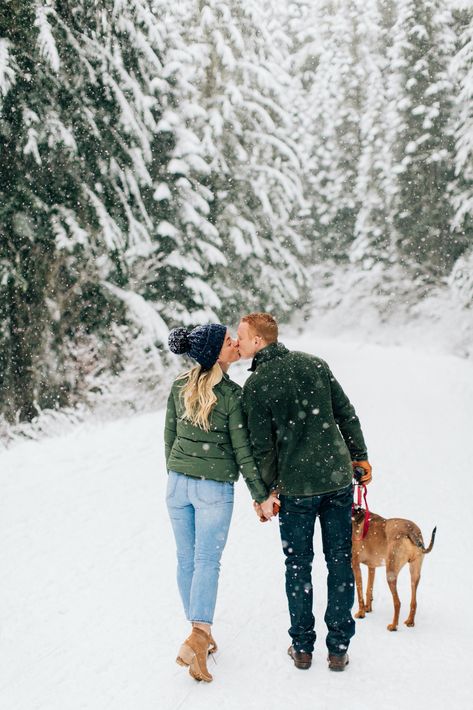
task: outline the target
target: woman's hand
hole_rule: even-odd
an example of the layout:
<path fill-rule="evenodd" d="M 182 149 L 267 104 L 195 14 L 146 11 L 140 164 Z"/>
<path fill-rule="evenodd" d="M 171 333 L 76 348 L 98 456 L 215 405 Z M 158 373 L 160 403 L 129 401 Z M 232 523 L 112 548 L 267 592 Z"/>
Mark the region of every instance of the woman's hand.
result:
<path fill-rule="evenodd" d="M 268 498 L 268 499 L 261 504 L 261 511 L 265 518 L 268 520 L 277 515 L 279 511 L 280 505 L 279 499 L 276 494 L 272 493 Z"/>
<path fill-rule="evenodd" d="M 256 513 L 261 523 L 262 522 L 267 522 L 268 520 L 264 515 L 261 509 L 261 505 L 255 501 L 253 501 L 253 506 Z"/>

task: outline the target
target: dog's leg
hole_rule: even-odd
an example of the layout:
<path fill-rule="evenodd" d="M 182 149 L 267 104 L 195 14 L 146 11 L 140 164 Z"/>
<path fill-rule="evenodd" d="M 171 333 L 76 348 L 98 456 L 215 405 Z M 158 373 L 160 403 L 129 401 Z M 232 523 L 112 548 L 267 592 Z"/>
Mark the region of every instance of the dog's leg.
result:
<path fill-rule="evenodd" d="M 393 554 L 388 556 L 386 564 L 386 571 L 387 581 L 392 594 L 394 607 L 394 615 L 392 623 L 387 626 L 388 631 L 396 631 L 398 627 L 400 607 L 401 606 L 399 597 L 397 591 L 397 579 L 399 571 L 398 565 Z"/>
<path fill-rule="evenodd" d="M 365 611 L 368 613 L 372 612 L 373 593 L 373 589 L 375 576 L 375 572 L 376 568 L 374 567 L 368 567 L 368 577 L 366 597 Z"/>
<path fill-rule="evenodd" d="M 354 573 L 356 585 L 358 601 L 359 611 L 355 614 L 355 618 L 365 618 L 365 609 L 364 605 L 363 596 L 362 575 L 359 561 L 352 558 L 352 565 Z"/>
<path fill-rule="evenodd" d="M 404 623 L 409 627 L 413 627 L 415 624 L 415 617 L 417 605 L 416 596 L 417 589 L 421 574 L 421 569 L 423 558 L 420 554 L 413 560 L 409 562 L 411 581 L 411 595 L 410 612 L 408 617 Z"/>

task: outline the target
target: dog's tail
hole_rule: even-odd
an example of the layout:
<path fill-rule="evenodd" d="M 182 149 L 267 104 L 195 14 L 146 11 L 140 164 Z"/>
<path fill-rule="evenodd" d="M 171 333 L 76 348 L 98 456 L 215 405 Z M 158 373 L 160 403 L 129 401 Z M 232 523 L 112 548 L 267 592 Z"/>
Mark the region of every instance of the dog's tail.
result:
<path fill-rule="evenodd" d="M 431 538 L 429 546 L 425 549 L 422 537 L 419 530 L 419 536 L 412 532 L 409 533 L 409 537 L 414 544 L 422 550 L 423 554 L 429 553 L 432 549 L 434 544 L 436 533 L 436 527 L 434 527 Z"/>
<path fill-rule="evenodd" d="M 435 526 L 432 532 L 431 538 L 429 546 L 425 549 L 423 549 L 423 553 L 425 554 L 429 553 L 432 549 L 433 548 L 436 534 L 436 526 Z"/>

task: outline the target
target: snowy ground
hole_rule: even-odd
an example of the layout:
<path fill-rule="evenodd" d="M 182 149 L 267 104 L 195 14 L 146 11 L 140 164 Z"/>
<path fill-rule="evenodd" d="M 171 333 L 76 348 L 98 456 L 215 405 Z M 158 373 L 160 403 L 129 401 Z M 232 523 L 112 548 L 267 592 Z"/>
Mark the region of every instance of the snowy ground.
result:
<path fill-rule="evenodd" d="M 95 427 L 83 425 L 63 437 L 19 445 L 0 455 L 1 496 L 0 501 L 0 706 L 6 710 L 143 710 L 301 708 L 384 708 L 470 708 L 473 689 L 470 649 L 472 634 L 472 511 L 471 424 L 473 420 L 473 365 L 454 357 L 429 355 L 404 349 L 344 343 L 307 336 L 285 344 L 324 356 L 358 408 L 374 468 L 374 480 L 369 491 L 370 508 L 382 515 L 412 518 L 419 524 L 427 541 L 435 523 L 439 528 L 434 550 L 424 561 L 416 628 L 390 633 L 385 629 L 392 616 L 392 603 L 382 570 L 377 576 L 374 613 L 359 623 L 350 651 L 351 662 L 346 674 L 328 672 L 324 642 L 325 569 L 319 546 L 314 567 L 318 645 L 311 671 L 297 671 L 286 656 L 288 623 L 283 577 L 284 569 L 276 523 L 261 525 L 255 518 L 245 486 L 240 481 L 229 542 L 224 557 L 214 633 L 221 649 L 210 666 L 216 680 L 210 685 L 196 683 L 174 660 L 178 646 L 187 633 L 174 580 L 174 546 L 164 504 L 165 475 L 162 445 L 163 411 Z M 406 568 L 400 575 L 401 619 L 407 615 L 409 592 Z M 240 381 L 245 369 L 237 366 Z"/>

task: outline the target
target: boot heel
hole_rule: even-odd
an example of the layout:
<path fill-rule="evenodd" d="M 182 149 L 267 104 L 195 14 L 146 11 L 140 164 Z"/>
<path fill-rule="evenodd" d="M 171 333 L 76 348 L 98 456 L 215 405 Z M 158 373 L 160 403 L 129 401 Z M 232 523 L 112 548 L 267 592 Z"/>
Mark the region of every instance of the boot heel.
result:
<path fill-rule="evenodd" d="M 180 666 L 190 666 L 195 656 L 195 652 L 191 648 L 185 644 L 183 644 L 180 649 L 176 661 Z"/>

